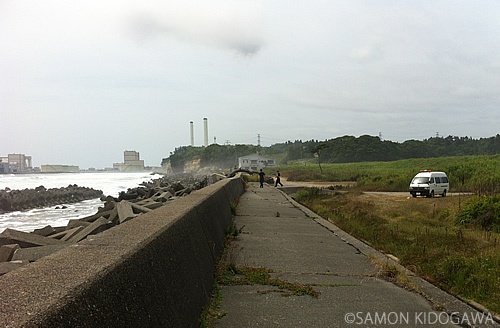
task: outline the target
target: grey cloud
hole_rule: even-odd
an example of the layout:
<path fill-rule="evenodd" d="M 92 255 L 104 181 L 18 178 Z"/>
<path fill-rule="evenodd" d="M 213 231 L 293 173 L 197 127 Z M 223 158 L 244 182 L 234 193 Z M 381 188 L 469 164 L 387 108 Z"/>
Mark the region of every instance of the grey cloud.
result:
<path fill-rule="evenodd" d="M 133 37 L 139 40 L 145 40 L 158 37 L 164 35 L 171 33 L 171 30 L 165 25 L 160 24 L 157 19 L 150 15 L 145 14 L 141 14 L 134 17 L 130 19 L 128 29 L 131 32 Z"/>
<path fill-rule="evenodd" d="M 258 53 L 262 47 L 263 46 L 263 42 L 259 40 L 247 40 L 241 39 L 243 40 L 236 40 L 228 41 L 226 44 L 227 48 L 229 48 L 245 56 L 252 56 Z"/>
<path fill-rule="evenodd" d="M 194 20 L 169 20 L 168 17 L 161 18 L 150 14 L 140 14 L 130 19 L 128 31 L 131 31 L 133 38 L 142 41 L 153 40 L 159 38 L 174 38 L 181 41 L 194 43 L 219 48 L 227 49 L 247 57 L 255 55 L 260 51 L 264 44 L 263 38 L 258 30 L 244 24 L 238 24 L 234 21 L 230 22 L 218 22 L 215 20 L 208 20 L 201 22 L 197 22 Z"/>

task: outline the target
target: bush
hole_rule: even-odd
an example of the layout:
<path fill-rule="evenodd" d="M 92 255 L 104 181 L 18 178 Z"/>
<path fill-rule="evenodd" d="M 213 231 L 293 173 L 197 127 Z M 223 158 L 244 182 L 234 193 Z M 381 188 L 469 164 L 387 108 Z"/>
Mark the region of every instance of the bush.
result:
<path fill-rule="evenodd" d="M 468 258 L 451 256 L 441 261 L 439 273 L 437 276 L 439 283 L 447 288 L 454 294 L 465 295 L 469 298 L 482 301 L 494 297 L 494 292 L 497 288 L 496 278 L 498 275 L 499 264 L 497 259 L 485 256 L 479 256 L 472 258 Z"/>
<path fill-rule="evenodd" d="M 456 218 L 456 223 L 461 224 L 469 224 L 481 226 L 484 230 L 492 230 L 500 232 L 500 195 L 495 195 L 493 196 L 487 196 L 475 197 L 469 200 L 458 212 Z"/>
<path fill-rule="evenodd" d="M 305 188 L 297 192 L 294 198 L 299 202 L 304 201 L 322 198 L 322 194 L 320 189 L 316 187 L 313 187 L 309 188 Z"/>

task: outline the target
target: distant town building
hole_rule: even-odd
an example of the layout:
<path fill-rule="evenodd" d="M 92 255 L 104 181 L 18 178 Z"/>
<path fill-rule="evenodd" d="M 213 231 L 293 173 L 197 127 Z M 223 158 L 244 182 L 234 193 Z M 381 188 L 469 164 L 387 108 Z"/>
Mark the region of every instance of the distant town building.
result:
<path fill-rule="evenodd" d="M 24 154 L 17 154 L 13 153 L 15 154 L 10 154 L 6 157 L 0 157 L 0 173 L 27 173 L 33 171 L 32 164 L 32 160 L 31 156 L 27 156 Z"/>
<path fill-rule="evenodd" d="M 252 154 L 247 156 L 239 157 L 238 160 L 238 164 L 239 168 L 244 169 L 255 171 L 257 171 L 261 169 L 262 168 L 270 167 L 274 167 L 276 164 L 274 159 L 264 157 L 259 154 Z"/>
<path fill-rule="evenodd" d="M 140 157 L 139 152 L 135 151 L 130 151 L 126 150 L 125 152 L 124 150 L 124 162 L 122 163 L 114 163 L 113 165 L 113 169 L 116 170 L 124 172 L 145 171 L 144 160 L 140 160 Z"/>
<path fill-rule="evenodd" d="M 41 172 L 44 173 L 73 173 L 78 172 L 80 171 L 79 166 L 71 165 L 51 165 L 47 164 L 45 165 L 41 165 Z"/>
<path fill-rule="evenodd" d="M 8 163 L 0 162 L 0 174 L 6 173 L 10 173 L 9 163 L 8 165 Z"/>

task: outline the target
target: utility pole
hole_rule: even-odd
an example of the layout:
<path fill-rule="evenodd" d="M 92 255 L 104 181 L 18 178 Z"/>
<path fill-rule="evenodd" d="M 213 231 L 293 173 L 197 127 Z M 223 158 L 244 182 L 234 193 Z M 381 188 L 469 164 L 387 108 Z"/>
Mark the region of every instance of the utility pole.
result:
<path fill-rule="evenodd" d="M 260 140 L 260 134 L 257 134 L 258 140 L 258 147 L 262 146 L 261 145 Z"/>

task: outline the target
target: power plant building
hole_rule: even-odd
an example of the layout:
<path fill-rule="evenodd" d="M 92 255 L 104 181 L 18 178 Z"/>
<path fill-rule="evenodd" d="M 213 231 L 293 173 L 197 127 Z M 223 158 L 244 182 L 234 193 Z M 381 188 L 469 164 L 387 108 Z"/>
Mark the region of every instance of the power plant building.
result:
<path fill-rule="evenodd" d="M 145 161 L 140 159 L 140 157 L 139 152 L 135 151 L 130 151 L 126 150 L 125 152 L 124 150 L 124 162 L 122 163 L 114 163 L 113 165 L 113 169 L 116 170 L 123 172 L 131 172 L 144 171 L 145 169 L 144 162 Z"/>
<path fill-rule="evenodd" d="M 13 153 L 15 154 L 10 154 L 6 157 L 0 157 L 0 173 L 27 173 L 33 171 L 32 162 L 32 157 L 24 154 L 17 154 Z"/>
<path fill-rule="evenodd" d="M 41 165 L 41 172 L 44 173 L 76 173 L 80 171 L 79 166 L 71 165 L 61 165 L 57 164 L 53 165 L 49 164 L 44 164 L 46 165 Z"/>

